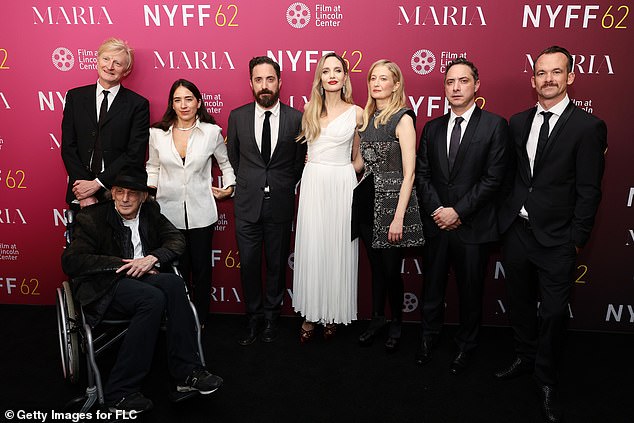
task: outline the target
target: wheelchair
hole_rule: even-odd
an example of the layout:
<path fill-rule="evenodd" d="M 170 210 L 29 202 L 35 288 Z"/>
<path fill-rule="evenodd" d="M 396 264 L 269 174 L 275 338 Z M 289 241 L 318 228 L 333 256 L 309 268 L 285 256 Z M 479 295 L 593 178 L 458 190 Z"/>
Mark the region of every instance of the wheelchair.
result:
<path fill-rule="evenodd" d="M 104 407 L 105 402 L 101 374 L 97 362 L 97 358 L 114 345 L 127 334 L 129 320 L 103 320 L 94 328 L 88 324 L 82 307 L 74 301 L 69 281 L 64 281 L 61 287 L 56 288 L 56 307 L 60 354 L 64 379 L 73 384 L 78 384 L 80 377 L 81 361 L 85 359 L 85 368 L 87 380 L 87 387 L 84 395 L 73 399 L 66 404 L 66 409 L 72 409 L 81 412 L 87 412 L 95 406 Z M 206 366 L 203 351 L 201 337 L 201 329 L 195 306 L 190 299 L 189 303 L 196 323 L 198 350 L 202 366 Z M 67 220 L 67 228 L 64 234 L 67 246 L 70 245 L 75 214 L 73 210 L 68 210 L 64 213 Z M 174 392 L 169 393 L 169 400 L 176 403 L 198 395 L 197 391 L 185 392 Z M 172 264 L 172 270 L 180 276 L 175 264 Z M 183 281 L 186 291 L 188 285 Z"/>

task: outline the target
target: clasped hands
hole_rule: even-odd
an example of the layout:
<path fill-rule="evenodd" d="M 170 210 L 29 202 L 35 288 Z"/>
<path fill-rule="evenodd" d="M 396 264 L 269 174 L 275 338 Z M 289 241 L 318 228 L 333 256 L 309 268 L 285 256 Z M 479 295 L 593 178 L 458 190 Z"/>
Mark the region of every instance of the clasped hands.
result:
<path fill-rule="evenodd" d="M 440 229 L 449 231 L 458 228 L 461 224 L 459 216 L 456 212 L 453 207 L 442 207 L 435 211 L 432 215 L 434 221 Z"/>
<path fill-rule="evenodd" d="M 140 258 L 132 259 L 123 259 L 124 265 L 117 269 L 116 273 L 126 272 L 126 276 L 133 278 L 139 278 L 147 274 L 153 275 L 159 272 L 153 267 L 158 261 L 158 259 L 151 255 Z"/>
<path fill-rule="evenodd" d="M 76 198 L 80 203 L 80 207 L 83 208 L 89 205 L 97 203 L 97 199 L 94 195 L 102 186 L 95 180 L 76 180 L 73 184 L 72 191 Z"/>

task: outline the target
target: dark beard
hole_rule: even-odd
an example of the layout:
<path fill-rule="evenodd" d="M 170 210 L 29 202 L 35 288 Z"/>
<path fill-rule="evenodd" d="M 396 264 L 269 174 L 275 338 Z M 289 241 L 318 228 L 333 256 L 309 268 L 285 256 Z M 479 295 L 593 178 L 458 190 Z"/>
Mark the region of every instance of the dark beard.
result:
<path fill-rule="evenodd" d="M 263 108 L 267 109 L 275 105 L 279 98 L 279 90 L 274 92 L 267 89 L 264 89 L 256 93 L 254 91 L 254 96 L 257 103 Z M 262 94 L 268 94 L 265 96 Z"/>

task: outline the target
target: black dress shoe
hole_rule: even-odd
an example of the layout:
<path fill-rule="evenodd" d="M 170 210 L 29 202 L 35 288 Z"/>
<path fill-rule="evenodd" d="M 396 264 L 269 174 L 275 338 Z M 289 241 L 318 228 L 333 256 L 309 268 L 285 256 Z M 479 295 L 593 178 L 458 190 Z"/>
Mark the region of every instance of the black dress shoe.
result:
<path fill-rule="evenodd" d="M 500 369 L 493 374 L 498 379 L 502 380 L 506 380 L 514 378 L 520 376 L 524 374 L 530 374 L 534 369 L 534 363 L 524 360 L 518 357 L 508 366 Z"/>
<path fill-rule="evenodd" d="M 423 366 L 430 362 L 432 354 L 433 342 L 430 338 L 423 338 L 421 342 L 420 346 L 415 356 L 415 360 L 418 365 Z"/>
<path fill-rule="evenodd" d="M 255 324 L 249 324 L 244 334 L 238 341 L 239 344 L 245 346 L 252 344 L 257 338 L 259 329 L 259 325 Z"/>
<path fill-rule="evenodd" d="M 380 330 L 386 326 L 386 320 L 385 316 L 374 316 L 371 321 L 367 329 L 360 335 L 358 339 L 358 343 L 362 346 L 368 346 L 372 345 L 375 337 Z"/>
<path fill-rule="evenodd" d="M 264 329 L 262 332 L 261 337 L 262 342 L 269 343 L 274 342 L 278 335 L 277 323 L 273 320 L 267 320 Z"/>
<path fill-rule="evenodd" d="M 538 392 L 540 399 L 540 406 L 542 415 L 545 421 L 549 423 L 558 423 L 562 421 L 562 414 L 557 399 L 556 391 L 552 385 L 545 385 L 538 383 Z"/>
<path fill-rule="evenodd" d="M 397 351 L 399 347 L 400 339 L 400 338 L 389 336 L 386 341 L 385 344 L 385 351 L 388 353 L 393 353 Z"/>
<path fill-rule="evenodd" d="M 451 374 L 456 375 L 463 373 L 467 368 L 469 364 L 470 360 L 470 353 L 464 351 L 460 351 L 456 356 L 450 366 L 450 370 Z"/>

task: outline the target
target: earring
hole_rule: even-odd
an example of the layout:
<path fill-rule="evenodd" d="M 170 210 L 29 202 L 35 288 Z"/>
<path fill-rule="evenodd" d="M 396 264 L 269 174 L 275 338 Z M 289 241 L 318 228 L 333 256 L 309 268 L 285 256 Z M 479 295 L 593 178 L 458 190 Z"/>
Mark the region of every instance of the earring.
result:
<path fill-rule="evenodd" d="M 324 87 L 322 86 L 320 86 L 320 93 L 323 97 L 324 93 Z"/>
<path fill-rule="evenodd" d="M 345 85 L 345 84 L 342 86 L 342 92 L 345 97 L 346 90 Z"/>

